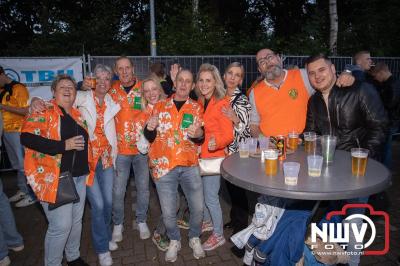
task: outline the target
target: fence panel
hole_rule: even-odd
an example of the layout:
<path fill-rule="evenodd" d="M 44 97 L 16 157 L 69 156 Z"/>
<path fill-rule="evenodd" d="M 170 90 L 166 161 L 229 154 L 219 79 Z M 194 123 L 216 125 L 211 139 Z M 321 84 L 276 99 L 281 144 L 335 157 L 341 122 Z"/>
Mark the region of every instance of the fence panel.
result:
<path fill-rule="evenodd" d="M 136 76 L 137 75 L 141 80 L 149 74 L 149 69 L 152 63 L 161 62 L 165 64 L 168 72 L 171 64 L 175 63 L 179 63 L 182 67 L 190 69 L 195 74 L 198 70 L 199 66 L 203 63 L 210 63 L 215 65 L 223 75 L 226 66 L 233 62 L 237 61 L 243 64 L 246 72 L 243 82 L 243 87 L 249 87 L 259 74 L 257 68 L 255 56 L 251 55 L 233 55 L 231 56 L 217 55 L 211 56 L 159 56 L 155 57 L 145 56 L 128 56 L 134 63 Z M 283 64 L 285 68 L 291 68 L 296 67 L 303 68 L 305 60 L 309 56 L 303 56 L 281 55 L 283 60 Z M 374 62 L 384 61 L 388 65 L 394 76 L 400 78 L 400 58 L 382 57 L 373 58 Z M 117 56 L 89 56 L 89 69 L 100 63 L 112 66 Z M 352 64 L 352 57 L 337 56 L 331 58 L 336 67 L 337 72 L 340 73 L 344 69 L 346 65 Z"/>

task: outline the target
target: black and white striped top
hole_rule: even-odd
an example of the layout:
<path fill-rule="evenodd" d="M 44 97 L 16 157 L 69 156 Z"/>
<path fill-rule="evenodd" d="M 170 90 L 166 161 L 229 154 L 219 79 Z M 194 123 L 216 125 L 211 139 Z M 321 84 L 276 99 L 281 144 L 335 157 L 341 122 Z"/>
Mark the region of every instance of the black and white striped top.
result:
<path fill-rule="evenodd" d="M 232 108 L 238 117 L 240 121 L 239 125 L 234 127 L 234 141 L 228 145 L 228 150 L 229 154 L 231 154 L 238 151 L 238 145 L 241 140 L 246 139 L 251 137 L 250 132 L 249 124 L 250 120 L 250 116 L 251 106 L 246 95 L 243 94 L 240 88 L 236 88 L 232 95 L 230 99 L 230 103 Z"/>

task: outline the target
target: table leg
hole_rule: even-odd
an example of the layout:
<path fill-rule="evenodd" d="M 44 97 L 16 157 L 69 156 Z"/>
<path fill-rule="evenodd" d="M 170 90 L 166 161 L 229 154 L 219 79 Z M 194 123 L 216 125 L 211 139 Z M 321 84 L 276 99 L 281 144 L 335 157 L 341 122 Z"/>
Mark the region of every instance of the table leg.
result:
<path fill-rule="evenodd" d="M 311 223 L 312 219 L 314 216 L 321 202 L 320 200 L 317 200 L 313 207 L 311 214 L 307 223 L 307 226 Z"/>

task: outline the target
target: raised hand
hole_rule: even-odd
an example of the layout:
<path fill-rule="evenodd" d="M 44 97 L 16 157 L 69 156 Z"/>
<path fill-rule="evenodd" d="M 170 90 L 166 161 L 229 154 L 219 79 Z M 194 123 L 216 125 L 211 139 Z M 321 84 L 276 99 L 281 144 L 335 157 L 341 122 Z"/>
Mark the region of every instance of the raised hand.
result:
<path fill-rule="evenodd" d="M 226 106 L 228 107 L 223 106 L 221 110 L 224 115 L 232 121 L 235 125 L 241 122 L 240 121 L 240 120 L 237 116 L 234 110 L 233 110 L 231 106 Z"/>
<path fill-rule="evenodd" d="M 203 136 L 203 131 L 201 127 L 201 123 L 200 123 L 197 121 L 196 120 L 193 124 L 188 127 L 188 136 L 191 138 L 199 138 Z"/>
<path fill-rule="evenodd" d="M 175 87 L 175 82 L 177 74 L 181 69 L 181 66 L 179 64 L 175 63 L 176 64 L 171 65 L 170 70 L 170 76 L 172 81 L 173 81 Z"/>
<path fill-rule="evenodd" d="M 343 72 L 342 72 L 337 79 L 336 84 L 339 87 L 346 87 L 350 86 L 355 82 L 355 78 L 351 73 Z"/>
<path fill-rule="evenodd" d="M 216 144 L 216 140 L 213 134 L 209 139 L 208 144 L 208 150 L 211 151 L 215 151 L 217 147 Z"/>
<path fill-rule="evenodd" d="M 92 79 L 88 76 L 85 76 L 81 87 L 81 90 L 91 90 L 91 80 L 89 79 Z"/>
<path fill-rule="evenodd" d="M 147 122 L 147 128 L 149 131 L 153 131 L 157 128 L 159 123 L 158 118 L 158 114 L 153 114 L 149 119 Z"/>

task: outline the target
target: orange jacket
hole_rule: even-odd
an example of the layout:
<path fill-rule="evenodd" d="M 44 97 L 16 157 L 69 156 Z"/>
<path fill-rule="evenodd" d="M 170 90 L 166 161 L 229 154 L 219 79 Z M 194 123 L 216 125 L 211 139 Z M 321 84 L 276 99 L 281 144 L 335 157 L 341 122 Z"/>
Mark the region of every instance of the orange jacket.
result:
<path fill-rule="evenodd" d="M 137 82 L 127 95 L 119 80 L 113 83 L 112 87 L 109 92 L 114 101 L 120 105 L 121 109 L 115 117 L 115 122 L 117 135 L 118 147 L 118 154 L 131 155 L 135 155 L 139 153 L 136 146 L 136 140 L 134 134 L 134 122 L 135 118 L 141 111 L 141 105 L 137 105 L 141 102 L 141 94 L 140 90 L 141 82 Z"/>
<path fill-rule="evenodd" d="M 12 96 L 7 91 L 4 95 L 2 99 L 1 104 L 8 106 L 15 107 L 28 107 L 29 93 L 26 87 L 22 83 L 17 83 L 12 86 Z M 5 132 L 20 132 L 22 125 L 24 121 L 24 116 L 7 111 L 2 110 L 1 112 L 3 116 L 3 126 Z M 0 89 L 0 93 L 4 90 Z"/>
<path fill-rule="evenodd" d="M 56 199 L 62 154 L 58 154 L 54 156 L 41 153 L 37 151 L 25 148 L 24 168 L 28 183 L 29 183 L 39 200 L 47 202 L 54 203 Z M 28 115 L 22 126 L 22 132 L 32 133 L 53 140 L 61 140 L 60 129 L 60 118 L 63 114 L 53 99 L 51 102 L 53 106 L 47 109 L 42 113 L 32 114 Z M 94 172 L 95 167 L 92 158 L 92 151 L 89 141 L 88 154 L 90 174 L 87 176 L 86 184 L 90 186 L 93 182 Z M 79 111 L 73 108 L 71 111 L 71 115 L 78 124 L 84 128 L 86 128 L 85 122 L 80 115 Z"/>
<path fill-rule="evenodd" d="M 198 165 L 198 146 L 190 140 L 187 134 L 188 129 L 181 126 L 184 114 L 191 114 L 193 117 L 193 122 L 203 123 L 203 111 L 200 105 L 196 102 L 189 98 L 178 112 L 173 101 L 173 96 L 165 100 L 158 102 L 154 107 L 153 114 L 158 114 L 159 120 L 159 124 L 157 128 L 157 135 L 153 143 L 151 143 L 149 151 L 150 165 L 154 179 L 158 179 L 165 175 L 171 170 L 177 166 L 194 166 Z"/>
<path fill-rule="evenodd" d="M 220 100 L 216 100 L 215 97 L 212 97 L 209 102 L 206 110 L 205 110 L 203 119 L 204 119 L 205 140 L 201 147 L 201 151 L 200 158 L 226 157 L 225 149 L 229 144 L 233 142 L 234 137 L 233 132 L 233 125 L 231 120 L 224 115 L 221 110 L 224 107 L 230 107 L 229 99 L 226 97 Z M 208 142 L 213 135 L 216 142 L 217 149 L 214 151 L 208 151 Z"/>
<path fill-rule="evenodd" d="M 260 122 L 259 126 L 262 133 L 266 136 L 286 135 L 291 131 L 303 132 L 305 126 L 307 110 L 307 106 L 309 95 L 303 81 L 300 70 L 288 70 L 286 78 L 283 84 L 277 89 L 271 87 L 264 81 L 257 84 L 254 88 L 254 97 L 257 110 L 260 117 Z"/>

